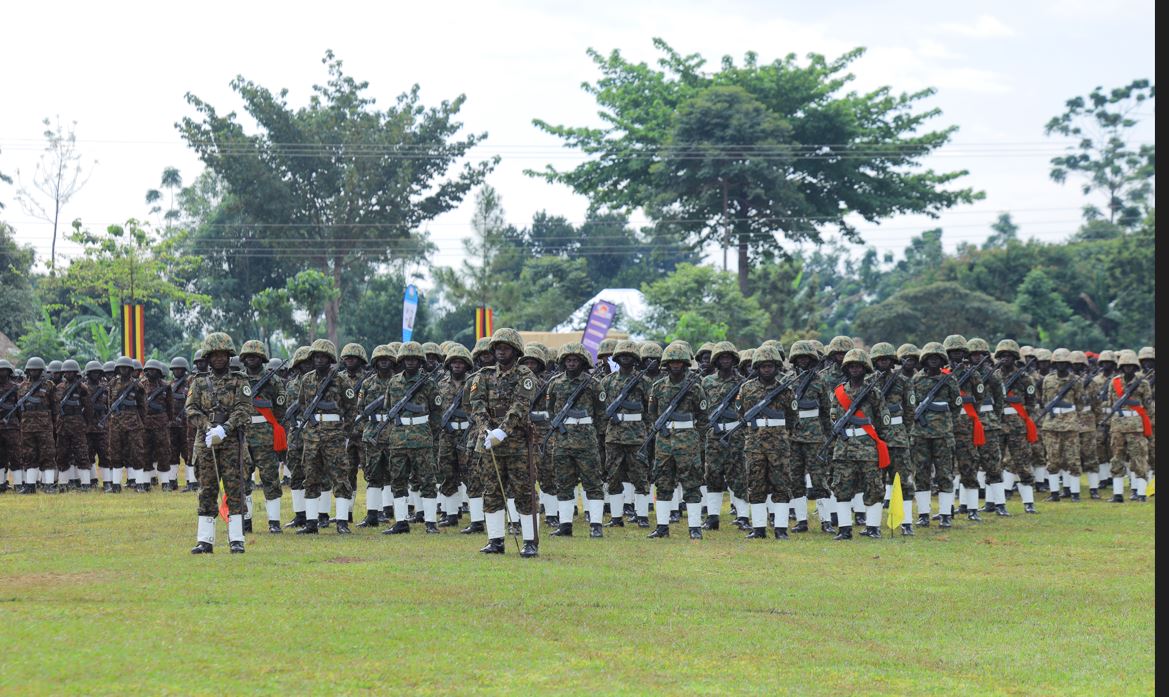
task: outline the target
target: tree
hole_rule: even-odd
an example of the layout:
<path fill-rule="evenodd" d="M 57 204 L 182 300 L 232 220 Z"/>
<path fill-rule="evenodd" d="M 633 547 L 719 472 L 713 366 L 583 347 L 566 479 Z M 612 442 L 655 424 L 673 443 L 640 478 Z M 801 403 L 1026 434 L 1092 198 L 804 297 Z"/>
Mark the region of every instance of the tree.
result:
<path fill-rule="evenodd" d="M 146 202 L 150 207 L 150 213 L 154 215 L 161 215 L 160 227 L 163 220 L 169 225 L 174 224 L 182 215 L 176 204 L 176 192 L 182 192 L 182 177 L 180 171 L 173 167 L 166 167 L 163 171 L 160 181 L 160 189 L 149 189 L 144 197 Z M 163 195 L 162 191 L 169 191 L 169 201 L 166 212 L 162 212 L 162 201 Z"/>
<path fill-rule="evenodd" d="M 455 120 L 466 98 L 461 96 L 428 109 L 421 104 L 417 85 L 399 96 L 393 106 L 380 111 L 366 92 L 369 85 L 344 74 L 340 60 L 327 50 L 323 59 L 330 79 L 323 85 L 315 85 L 308 105 L 294 110 L 287 102 L 287 89 L 276 93 L 239 75 L 231 83 L 260 132 L 248 135 L 233 113 L 221 116 L 212 105 L 192 94 L 186 95 L 199 117 L 185 117 L 176 127 L 206 165 L 226 182 L 241 219 L 237 225 L 257 228 L 250 233 L 276 255 L 329 276 L 340 293 L 323 309 L 330 339 L 337 340 L 341 301 L 353 297 L 353 285 L 379 263 L 424 259 L 432 247 L 419 229 L 424 223 L 457 206 L 494 166 L 498 159 L 465 162 L 451 176 L 447 176 L 487 134 L 474 134 L 458 139 L 463 124 Z M 237 229 L 229 225 L 220 229 L 219 241 L 231 241 Z"/>
<path fill-rule="evenodd" d="M 387 271 L 366 278 L 342 319 L 342 329 L 347 341 L 353 341 L 369 347 L 401 340 L 403 303 L 403 293 L 409 281 L 399 271 Z M 446 340 L 448 335 L 433 331 L 432 323 L 432 311 L 429 293 L 420 292 L 413 333 L 414 341 Z"/>
<path fill-rule="evenodd" d="M 670 221 L 698 248 L 713 240 L 737 248 L 739 291 L 747 295 L 751 260 L 783 254 L 782 240 L 820 242 L 824 231 L 835 230 L 853 242 L 861 238 L 852 221 L 859 217 L 871 223 L 903 212 L 935 215 L 941 210 L 982 197 L 980 193 L 953 185 L 966 171 L 938 172 L 922 168 L 920 160 L 948 142 L 956 129 L 925 130 L 940 110 L 917 108 L 934 90 L 896 95 L 887 86 L 865 94 L 843 90 L 853 78 L 847 67 L 864 53 L 858 48 L 832 61 L 813 53 L 802 66 L 793 54 L 762 66 L 751 52 L 740 67 L 726 56 L 718 73 L 702 72 L 706 61 L 697 54 L 682 56 L 659 38 L 653 43 L 663 54 L 656 69 L 626 61 L 617 50 L 605 57 L 591 48 L 588 53 L 603 75 L 583 88 L 597 100 L 605 126 L 597 128 L 556 125 L 535 118 L 535 125 L 591 157 L 570 171 L 550 166 L 527 174 L 567 185 L 589 198 L 594 208 L 624 211 L 641 208 L 656 222 Z"/>
<path fill-rule="evenodd" d="M 983 250 L 998 248 L 1005 248 L 1012 242 L 1017 242 L 1019 227 L 1012 219 L 1010 213 L 1005 212 L 1000 214 L 994 223 L 990 226 L 993 232 L 987 237 L 982 246 Z"/>
<path fill-rule="evenodd" d="M 317 338 L 320 318 L 329 304 L 336 301 L 340 292 L 334 283 L 333 278 L 313 269 L 307 269 L 288 279 L 285 288 L 286 296 L 295 308 L 306 316 L 305 329 L 310 343 Z"/>
<path fill-rule="evenodd" d="M 756 345 L 762 341 L 768 324 L 768 317 L 754 298 L 744 297 L 740 292 L 734 275 L 711 267 L 682 264 L 669 276 L 644 285 L 641 289 L 649 308 L 644 325 L 633 328 L 658 341 L 681 334 L 692 335 L 696 327 L 715 328 L 729 340 L 741 346 Z"/>
<path fill-rule="evenodd" d="M 509 285 L 519 276 L 525 255 L 521 233 L 508 224 L 500 197 L 494 188 L 485 184 L 477 194 L 471 224 L 474 234 L 463 239 L 465 257 L 458 270 L 447 267 L 435 268 L 434 275 L 436 284 L 445 303 L 453 307 L 491 306 L 500 310 L 514 306 L 511 301 L 519 299 Z"/>
<path fill-rule="evenodd" d="M 33 247 L 26 245 L 21 245 L 15 240 L 13 227 L 0 221 L 0 331 L 10 337 L 20 336 L 37 317 L 39 304 L 32 285 L 32 271 L 35 261 L 35 253 Z"/>
<path fill-rule="evenodd" d="M 852 326 L 855 335 L 860 336 L 870 345 L 879 341 L 901 342 L 906 341 L 922 346 L 926 341 L 937 341 L 948 334 L 960 334 L 969 338 L 977 336 L 992 340 L 997 337 L 1023 337 L 1027 332 L 1026 318 L 1020 316 L 1014 307 L 983 294 L 968 290 L 955 283 L 942 282 L 905 290 L 880 303 L 868 306 L 858 311 Z"/>
<path fill-rule="evenodd" d="M 11 185 L 13 181 L 11 177 L 0 170 L 0 183 L 3 183 Z M 0 210 L 3 210 L 5 206 L 4 202 L 0 199 Z"/>
<path fill-rule="evenodd" d="M 55 256 L 59 225 L 63 209 L 77 192 L 81 190 L 88 181 L 90 173 L 83 168 L 81 155 L 76 148 L 75 121 L 66 129 L 57 117 L 55 127 L 47 116 L 42 122 L 47 129 L 43 132 L 47 145 L 37 165 L 30 185 L 21 181 L 16 197 L 27 213 L 52 225 L 52 238 L 49 268 L 51 274 L 55 273 Z M 17 170 L 18 180 L 21 173 Z"/>
<path fill-rule="evenodd" d="M 1152 201 L 1155 176 L 1155 143 L 1130 143 L 1132 129 L 1138 125 L 1141 108 L 1153 106 L 1155 87 L 1148 79 L 1137 79 L 1126 85 L 1106 91 L 1099 85 L 1086 96 L 1073 97 L 1065 102 L 1065 112 L 1048 120 L 1044 133 L 1074 138 L 1076 142 L 1067 148 L 1068 154 L 1051 159 L 1050 179 L 1062 184 L 1072 175 L 1082 180 L 1081 189 L 1085 196 L 1100 194 L 1104 205 L 1089 204 L 1084 207 L 1084 219 L 1090 221 L 1101 218 L 1127 229 L 1137 227 L 1147 213 Z"/>
<path fill-rule="evenodd" d="M 1050 330 L 1066 321 L 1072 314 L 1072 310 L 1056 290 L 1056 286 L 1046 272 L 1041 268 L 1034 268 L 1027 274 L 1017 292 L 1014 303 L 1020 313 L 1028 315 L 1031 319 L 1034 333 L 1041 342 L 1048 343 Z"/>

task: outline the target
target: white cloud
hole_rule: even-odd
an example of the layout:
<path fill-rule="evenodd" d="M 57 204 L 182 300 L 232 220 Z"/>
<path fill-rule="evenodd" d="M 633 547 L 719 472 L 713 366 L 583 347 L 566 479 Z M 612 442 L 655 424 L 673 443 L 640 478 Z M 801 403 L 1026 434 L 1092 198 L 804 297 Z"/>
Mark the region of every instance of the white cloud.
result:
<path fill-rule="evenodd" d="M 933 59 L 950 60 L 962 58 L 962 56 L 953 52 L 944 43 L 930 39 L 920 39 L 917 44 L 917 53 L 923 57 Z"/>
<path fill-rule="evenodd" d="M 928 72 L 928 82 L 939 89 L 956 90 L 962 90 L 980 93 L 1006 93 L 1012 91 L 1004 75 L 992 71 L 966 67 L 958 68 L 943 68 Z"/>
<path fill-rule="evenodd" d="M 1014 36 L 1016 33 L 1014 29 L 1000 20 L 990 15 L 981 15 L 972 23 L 946 23 L 941 25 L 941 31 L 967 37 L 980 39 L 995 38 L 1006 38 Z"/>

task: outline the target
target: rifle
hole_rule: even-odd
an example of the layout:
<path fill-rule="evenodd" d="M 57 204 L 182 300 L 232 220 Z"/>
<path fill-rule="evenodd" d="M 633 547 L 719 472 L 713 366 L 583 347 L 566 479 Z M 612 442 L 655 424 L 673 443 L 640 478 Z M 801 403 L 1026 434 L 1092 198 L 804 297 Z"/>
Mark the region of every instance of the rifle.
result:
<path fill-rule="evenodd" d="M 276 370 L 272 369 L 265 372 L 254 385 L 251 386 L 254 399 L 260 392 L 272 378 L 276 375 Z"/>
<path fill-rule="evenodd" d="M 708 414 L 708 420 L 712 425 L 719 423 L 723 414 L 730 406 L 747 380 L 747 378 L 737 379 L 736 382 L 727 393 L 714 407 Z M 736 429 L 737 425 L 728 429 L 728 432 Z"/>
<path fill-rule="evenodd" d="M 163 381 L 161 385 L 146 396 L 146 400 L 147 406 L 157 397 L 161 394 L 167 389 L 168 385 Z"/>
<path fill-rule="evenodd" d="M 980 360 L 966 369 L 958 379 L 958 386 L 960 390 L 978 370 L 990 359 L 990 355 L 987 354 Z"/>
<path fill-rule="evenodd" d="M 1026 374 L 1031 366 L 1037 359 L 1030 357 L 1003 383 L 1004 394 L 1008 393 L 1015 383 Z"/>
<path fill-rule="evenodd" d="M 683 382 L 678 392 L 664 410 L 655 421 L 648 434 L 636 454 L 639 460 L 646 461 L 648 457 L 648 449 L 658 433 L 668 424 L 681 401 L 698 381 L 700 377 L 690 372 Z"/>
<path fill-rule="evenodd" d="M 1104 418 L 1099 425 L 1103 429 L 1110 419 L 1118 413 L 1124 410 L 1124 406 L 1138 386 L 1143 382 L 1144 378 L 1138 375 L 1134 377 L 1125 391 L 1120 397 L 1109 409 Z"/>
<path fill-rule="evenodd" d="M 444 432 L 450 431 L 450 424 L 453 419 L 455 414 L 459 409 L 464 391 L 464 387 L 466 379 L 465 377 L 447 409 L 443 413 L 441 424 L 441 431 Z"/>
<path fill-rule="evenodd" d="M 797 377 L 793 377 L 781 382 L 765 394 L 765 396 L 739 417 L 739 420 L 735 426 L 725 432 L 723 436 L 719 439 L 719 444 L 724 447 L 729 445 L 729 441 L 732 434 L 739 426 L 748 425 L 754 422 L 760 412 L 783 391 L 791 386 L 795 381 Z"/>
<path fill-rule="evenodd" d="M 64 416 L 64 402 L 70 398 L 82 381 L 79 378 L 77 381 L 73 382 L 63 395 L 58 406 L 58 417 L 61 418 Z"/>
<path fill-rule="evenodd" d="M 943 375 L 939 375 L 938 379 L 926 394 L 920 401 L 915 409 L 914 414 L 914 419 L 924 426 L 925 422 L 923 415 L 927 408 L 932 402 L 937 393 L 945 383 Z"/>
<path fill-rule="evenodd" d="M 842 416 L 835 421 L 826 441 L 821 447 L 817 454 L 816 459 L 823 464 L 829 461 L 828 456 L 835 442 L 849 424 L 855 413 L 860 407 L 864 400 L 876 385 L 876 380 L 871 380 L 863 385 L 859 393 L 853 398 L 849 407 Z"/>
<path fill-rule="evenodd" d="M 606 407 L 605 417 L 612 423 L 615 424 L 619 423 L 617 415 L 621 406 L 635 387 L 640 383 L 640 381 L 652 366 L 658 363 L 652 359 L 645 369 L 636 372 L 628 378 L 618 393 L 617 393 Z"/>
<path fill-rule="evenodd" d="M 24 396 L 19 399 L 14 405 L 5 415 L 2 420 L 5 424 L 9 423 L 12 416 L 23 407 L 27 400 L 39 391 L 39 390 L 47 378 L 41 377 L 38 381 L 31 386 Z"/>
<path fill-rule="evenodd" d="M 430 380 L 426 375 L 421 375 L 416 381 L 405 393 L 385 414 L 385 420 L 381 422 L 373 432 L 373 438 L 376 440 L 382 432 L 393 420 L 397 418 L 410 401 L 423 385 L 429 384 Z"/>
<path fill-rule="evenodd" d="M 1036 425 L 1040 424 L 1043 420 L 1063 397 L 1076 384 L 1077 380 L 1073 377 L 1064 386 L 1045 406 L 1042 412 L 1036 417 L 1034 421 Z"/>
<path fill-rule="evenodd" d="M 106 414 L 97 422 L 97 427 L 101 428 L 105 426 L 110 416 L 121 407 L 122 403 L 127 399 L 135 386 L 141 386 L 136 381 L 131 381 L 110 407 Z"/>
<path fill-rule="evenodd" d="M 334 365 L 333 367 L 320 384 L 312 400 L 304 410 L 302 418 L 297 421 L 295 426 L 290 435 L 298 435 L 308 422 L 313 417 L 317 406 L 323 397 L 332 381 L 335 377 L 339 369 L 339 365 Z"/>
<path fill-rule="evenodd" d="M 585 374 L 584 378 L 574 391 L 570 394 L 561 408 L 551 420 L 549 424 L 549 429 L 541 443 L 540 450 L 542 454 L 546 451 L 547 444 L 552 434 L 556 432 L 564 433 L 568 432 L 564 425 L 564 421 L 568 418 L 568 412 L 575 406 L 575 402 L 586 388 L 592 384 L 592 376 Z"/>
<path fill-rule="evenodd" d="M 0 404 L 5 402 L 19 389 L 19 384 L 14 384 L 13 387 L 0 397 Z M 6 416 L 3 422 L 7 423 L 8 420 Z M 15 411 L 15 405 L 12 410 Z"/>
<path fill-rule="evenodd" d="M 373 416 L 373 414 L 384 406 L 385 399 L 385 395 L 383 394 L 362 409 L 362 411 L 355 420 L 354 425 Z"/>

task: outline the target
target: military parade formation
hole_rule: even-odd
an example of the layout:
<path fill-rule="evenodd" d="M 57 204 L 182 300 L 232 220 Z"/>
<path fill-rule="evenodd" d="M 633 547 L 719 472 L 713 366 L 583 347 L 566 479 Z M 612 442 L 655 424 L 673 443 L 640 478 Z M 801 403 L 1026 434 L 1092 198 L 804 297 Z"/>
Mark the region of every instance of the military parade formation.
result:
<path fill-rule="evenodd" d="M 262 496 L 268 534 L 354 533 L 350 526 L 392 535 L 449 530 L 487 538 L 482 553 L 503 554 L 510 534 L 523 557 L 538 556 L 541 523 L 555 536 L 572 537 L 577 519 L 587 524 L 589 538 L 604 538 L 606 528 L 637 526 L 662 539 L 684 518 L 690 540 L 720 529 L 729 497 L 730 523 L 751 540 L 808 533 L 811 503 L 821 530 L 835 540 L 881 536 L 881 520 L 893 503 L 903 537 L 934 524 L 948 529 L 959 516 L 976 525 L 986 516 L 1011 516 L 1009 501 L 1016 495 L 1024 513 L 1037 514 L 1036 493 L 1047 492 L 1046 502 L 1080 502 L 1085 479 L 1090 500 L 1146 502 L 1155 458 L 1155 349 L 1091 352 L 1036 348 L 955 335 L 924 345 L 877 343 L 864 350 L 847 337 L 739 349 L 725 340 L 700 346 L 604 339 L 594 357 L 580 342 L 550 349 L 504 327 L 469 349 L 458 343 L 393 342 L 367 351 L 352 342 L 340 350 L 326 338 L 297 349 L 288 361 L 271 358 L 261 340 L 236 344 L 226 333 L 210 333 L 193 359 L 92 361 L 27 359 L 21 369 L 0 359 L 0 491 L 24 494 L 100 491 L 179 491 L 198 492 L 196 555 L 214 552 L 217 516 L 226 519 L 230 552 L 242 553 Z M 291 490 L 291 519 L 281 511 L 285 487 Z M 358 509 L 359 472 L 365 485 L 364 517 Z"/>

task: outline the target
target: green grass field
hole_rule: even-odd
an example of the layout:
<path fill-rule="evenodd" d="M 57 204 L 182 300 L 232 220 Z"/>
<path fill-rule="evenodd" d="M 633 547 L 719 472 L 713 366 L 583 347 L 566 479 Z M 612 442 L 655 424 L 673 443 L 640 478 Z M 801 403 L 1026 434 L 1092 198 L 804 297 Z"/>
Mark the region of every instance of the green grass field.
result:
<path fill-rule="evenodd" d="M 190 556 L 195 533 L 195 495 L 153 493 L 0 496 L 0 694 L 288 694 L 345 695 L 368 692 L 412 694 L 801 694 L 1152 694 L 1155 687 L 1155 504 L 1039 504 L 1042 515 L 959 523 L 948 533 L 931 526 L 914 537 L 834 543 L 817 531 L 786 542 L 748 540 L 728 526 L 693 544 L 677 524 L 670 540 L 647 540 L 643 529 L 606 530 L 606 540 L 542 538 L 540 559 L 520 560 L 509 538 L 506 557 L 478 555 L 483 538 L 456 534 L 389 536 L 357 530 L 343 539 L 329 529 L 317 537 L 249 535 L 246 555 L 228 555 L 222 521 L 214 556 Z"/>

